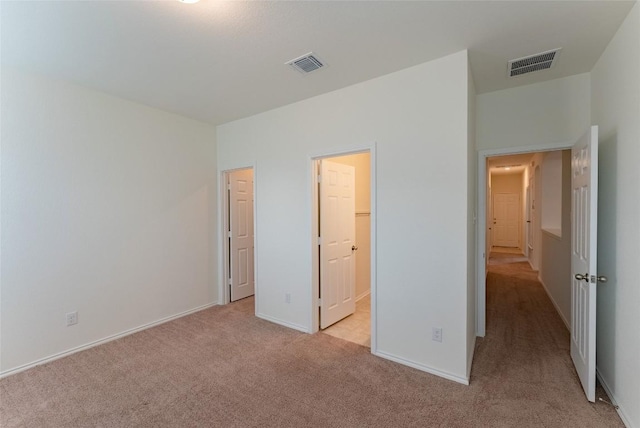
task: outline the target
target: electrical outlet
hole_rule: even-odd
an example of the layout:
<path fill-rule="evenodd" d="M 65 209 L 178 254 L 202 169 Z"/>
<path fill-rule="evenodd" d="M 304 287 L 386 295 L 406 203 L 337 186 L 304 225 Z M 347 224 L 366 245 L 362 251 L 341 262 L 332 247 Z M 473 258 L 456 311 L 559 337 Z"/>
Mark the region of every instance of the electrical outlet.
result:
<path fill-rule="evenodd" d="M 66 314 L 66 325 L 69 326 L 74 325 L 78 323 L 78 313 L 79 312 L 75 311 Z"/>
<path fill-rule="evenodd" d="M 290 304 L 291 302 L 291 295 L 290 293 L 286 293 L 285 296 L 285 303 Z"/>
<path fill-rule="evenodd" d="M 438 342 L 442 342 L 442 328 L 438 327 L 433 327 L 432 332 L 432 340 Z"/>

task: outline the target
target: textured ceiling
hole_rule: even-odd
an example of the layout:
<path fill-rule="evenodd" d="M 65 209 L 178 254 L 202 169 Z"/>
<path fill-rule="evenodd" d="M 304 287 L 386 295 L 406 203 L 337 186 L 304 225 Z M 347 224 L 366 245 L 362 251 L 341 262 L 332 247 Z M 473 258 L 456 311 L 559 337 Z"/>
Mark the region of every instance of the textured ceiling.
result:
<path fill-rule="evenodd" d="M 623 1 L 412 1 L 408 2 L 336 1 L 259 1 L 252 2 L 207 0 L 191 5 L 170 1 L 90 1 L 0 2 L 1 24 L 1 59 L 3 64 L 67 80 L 121 97 L 211 123 L 218 124 L 261 112 L 444 56 L 468 48 L 477 92 L 487 92 L 590 71 L 634 3 Z M 506 77 L 507 60 L 556 48 L 564 48 L 554 69 L 512 79 Z M 305 76 L 285 66 L 284 62 L 313 50 L 329 65 L 325 69 Z"/>

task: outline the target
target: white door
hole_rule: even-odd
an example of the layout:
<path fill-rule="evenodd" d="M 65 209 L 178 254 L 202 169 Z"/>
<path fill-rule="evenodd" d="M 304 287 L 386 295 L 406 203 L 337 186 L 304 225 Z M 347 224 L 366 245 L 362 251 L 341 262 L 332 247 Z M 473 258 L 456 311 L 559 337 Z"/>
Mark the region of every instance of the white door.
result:
<path fill-rule="evenodd" d="M 598 156 L 598 127 L 594 126 L 573 146 L 571 167 L 572 171 L 572 252 L 571 261 L 572 265 L 571 290 L 572 307 L 571 320 L 571 355 L 584 390 L 589 401 L 595 401 L 596 326 L 596 294 L 597 274 L 596 270 L 597 242 L 597 196 Z"/>
<path fill-rule="evenodd" d="M 251 169 L 232 172 L 228 174 L 229 210 L 229 268 L 230 300 L 235 301 L 250 296 L 254 294 L 254 247 L 253 214 L 253 173 Z"/>
<path fill-rule="evenodd" d="M 527 185 L 525 194 L 526 202 L 526 214 L 527 218 L 525 227 L 526 227 L 525 233 L 526 237 L 526 241 L 524 251 L 525 254 L 528 258 L 531 248 L 532 250 L 532 216 L 531 203 L 532 199 L 531 194 L 531 185 Z"/>
<path fill-rule="evenodd" d="M 320 326 L 323 329 L 355 312 L 355 167 L 322 160 L 320 164 L 320 183 L 319 187 L 320 209 Z"/>
<path fill-rule="evenodd" d="M 516 193 L 496 193 L 494 196 L 493 213 L 494 217 L 493 234 L 494 240 L 492 245 L 503 247 L 519 247 L 519 241 L 520 195 Z"/>

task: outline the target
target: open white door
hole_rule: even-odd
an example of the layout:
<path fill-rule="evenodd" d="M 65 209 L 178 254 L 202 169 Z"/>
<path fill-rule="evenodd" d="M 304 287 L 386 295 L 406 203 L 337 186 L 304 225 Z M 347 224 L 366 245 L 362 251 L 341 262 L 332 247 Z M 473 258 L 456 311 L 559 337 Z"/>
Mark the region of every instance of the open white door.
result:
<path fill-rule="evenodd" d="M 571 356 L 588 400 L 595 402 L 596 335 L 596 285 L 598 280 L 597 271 L 597 226 L 598 126 L 593 126 L 572 148 L 572 250 L 571 261 L 572 265 L 571 290 L 572 307 L 571 320 Z"/>
<path fill-rule="evenodd" d="M 355 234 L 355 167 L 322 160 L 320 164 L 320 183 L 319 187 L 320 209 L 320 328 L 324 329 L 351 314 L 355 312 Z"/>
<path fill-rule="evenodd" d="M 230 300 L 235 301 L 250 296 L 254 294 L 254 242 L 253 219 L 253 172 L 250 168 L 232 172 L 228 174 L 229 208 L 229 248 Z"/>

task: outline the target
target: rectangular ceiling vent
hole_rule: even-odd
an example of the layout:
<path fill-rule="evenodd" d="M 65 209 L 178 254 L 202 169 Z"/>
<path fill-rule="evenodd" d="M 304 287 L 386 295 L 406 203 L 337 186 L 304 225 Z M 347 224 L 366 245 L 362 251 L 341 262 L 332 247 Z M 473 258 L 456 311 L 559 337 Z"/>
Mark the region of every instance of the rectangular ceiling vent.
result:
<path fill-rule="evenodd" d="M 307 74 L 317 70 L 325 66 L 325 63 L 321 60 L 313 53 L 311 52 L 302 56 L 289 61 L 284 64 L 289 65 L 296 70 L 303 74 Z"/>
<path fill-rule="evenodd" d="M 556 60 L 559 54 L 560 48 L 559 48 L 529 56 L 508 61 L 508 77 L 516 77 L 525 74 L 541 70 L 548 69 L 555 65 Z"/>

